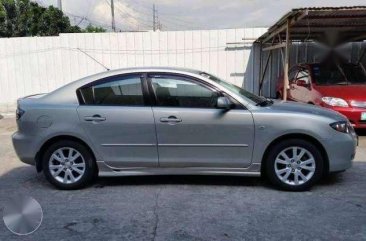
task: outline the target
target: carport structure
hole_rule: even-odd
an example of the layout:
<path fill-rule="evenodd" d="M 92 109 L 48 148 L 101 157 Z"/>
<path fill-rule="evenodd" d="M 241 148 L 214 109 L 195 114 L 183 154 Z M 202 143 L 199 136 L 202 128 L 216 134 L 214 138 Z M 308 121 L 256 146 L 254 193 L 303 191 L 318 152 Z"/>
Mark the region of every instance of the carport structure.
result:
<path fill-rule="evenodd" d="M 260 45 L 260 55 L 259 78 L 257 83 L 259 84 L 259 92 L 261 93 L 266 72 L 274 50 L 280 49 L 284 76 L 284 82 L 283 99 L 287 100 L 287 91 L 289 84 L 289 79 L 288 75 L 289 69 L 290 46 L 294 43 L 303 43 L 314 42 L 323 44 L 332 49 L 345 43 L 352 42 L 358 42 L 366 40 L 366 6 L 355 6 L 351 7 L 331 7 L 309 8 L 302 8 L 294 9 L 289 12 L 268 29 L 269 30 L 256 40 L 256 43 Z M 262 58 L 265 51 L 269 52 L 263 64 Z M 364 50 L 361 57 L 365 54 Z"/>

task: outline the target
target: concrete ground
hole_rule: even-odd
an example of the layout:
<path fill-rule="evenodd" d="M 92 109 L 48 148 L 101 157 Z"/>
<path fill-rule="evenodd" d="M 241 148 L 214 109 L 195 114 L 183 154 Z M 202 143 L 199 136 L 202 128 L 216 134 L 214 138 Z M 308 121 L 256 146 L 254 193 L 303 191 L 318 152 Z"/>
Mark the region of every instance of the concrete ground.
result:
<path fill-rule="evenodd" d="M 29 236 L 16 236 L 6 229 L 4 223 L 0 221 L 0 240 L 144 240 L 355 240 L 366 240 L 366 137 L 362 137 L 353 168 L 347 171 L 324 180 L 310 191 L 299 193 L 286 192 L 275 190 L 260 178 L 226 177 L 209 177 L 185 176 L 110 178 L 99 179 L 93 186 L 83 190 L 73 191 L 58 191 L 46 182 L 42 174 L 37 174 L 34 167 L 23 164 L 18 160 L 12 148 L 10 136 L 15 130 L 14 119 L 6 117 L 0 120 L 0 211 L 2 215 L 4 203 L 8 198 L 18 194 L 30 195 L 40 202 L 44 213 L 43 222 L 39 229 Z"/>

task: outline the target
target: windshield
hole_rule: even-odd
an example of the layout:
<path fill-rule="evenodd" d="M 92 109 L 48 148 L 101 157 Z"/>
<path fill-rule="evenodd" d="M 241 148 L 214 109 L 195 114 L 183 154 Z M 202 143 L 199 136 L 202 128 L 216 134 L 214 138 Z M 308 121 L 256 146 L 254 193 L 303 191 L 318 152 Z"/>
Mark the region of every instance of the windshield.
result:
<path fill-rule="evenodd" d="M 313 73 L 313 77 L 316 84 L 321 85 L 343 85 L 362 84 L 366 84 L 366 74 L 361 65 L 349 64 L 317 64 L 312 66 Z"/>
<path fill-rule="evenodd" d="M 266 98 L 258 96 L 249 92 L 237 86 L 220 79 L 220 78 L 217 77 L 203 72 L 201 72 L 200 75 L 213 81 L 228 89 L 238 95 L 244 97 L 242 98 L 248 99 L 252 102 L 257 105 L 266 101 Z"/>

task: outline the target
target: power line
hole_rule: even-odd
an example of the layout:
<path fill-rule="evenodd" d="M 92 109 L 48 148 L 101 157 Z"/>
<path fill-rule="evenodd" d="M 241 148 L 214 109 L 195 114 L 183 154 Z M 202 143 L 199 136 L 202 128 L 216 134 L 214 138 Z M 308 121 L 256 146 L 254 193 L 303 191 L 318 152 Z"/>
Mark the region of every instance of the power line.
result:
<path fill-rule="evenodd" d="M 121 9 L 118 5 L 115 5 L 115 9 L 119 12 L 120 12 L 121 16 L 123 19 L 125 21 L 138 28 L 138 26 L 134 23 L 129 20 L 125 17 L 126 15 L 133 19 L 137 21 L 139 25 L 142 25 L 147 27 L 150 28 L 152 27 L 149 22 L 143 19 L 136 16 L 134 16 L 125 10 Z M 107 4 L 110 4 L 108 0 L 106 0 Z"/>
<path fill-rule="evenodd" d="M 194 21 L 190 21 L 185 19 L 183 19 L 179 17 L 175 14 L 162 11 L 161 12 L 161 8 L 159 11 L 159 16 L 167 16 L 171 22 L 179 22 L 182 26 L 183 24 L 187 26 L 188 25 L 194 26 L 198 24 Z M 152 8 L 146 6 L 141 3 L 138 6 L 139 7 L 145 9 L 146 9 L 145 12 L 146 14 L 148 9 L 148 12 L 151 12 Z M 137 5 L 133 4 L 134 3 L 129 3 L 129 5 L 133 5 L 137 7 Z M 140 10 L 133 9 L 138 12 Z"/>
<path fill-rule="evenodd" d="M 112 17 L 112 26 L 103 21 L 104 20 L 91 19 L 88 17 L 90 10 L 90 3 L 89 1 L 88 13 L 87 11 L 87 16 L 84 16 L 76 15 L 72 13 L 65 11 L 63 12 L 68 16 L 70 16 L 74 18 L 74 23 L 77 27 L 85 21 L 89 22 L 91 24 L 98 26 L 100 26 L 109 30 L 116 31 L 124 31 L 120 28 L 117 28 L 116 19 Z M 122 9 L 117 5 L 114 5 L 114 10 L 113 12 L 118 11 L 123 20 L 124 21 L 134 28 L 133 30 L 131 27 L 125 27 L 126 30 L 133 31 L 139 30 L 139 26 L 137 25 L 140 25 L 149 29 L 153 27 L 150 22 L 146 20 L 133 15 L 126 11 Z M 43 7 L 49 7 L 42 1 L 44 0 L 33 0 L 37 3 Z M 104 1 L 111 7 L 111 12 L 112 14 L 112 3 L 107 0 Z M 137 21 L 137 24 L 126 18 L 126 16 Z M 76 18 L 79 20 L 75 20 Z"/>
<path fill-rule="evenodd" d="M 84 21 L 87 21 L 92 24 L 98 26 L 109 29 L 111 29 L 111 26 L 104 22 L 96 20 L 96 19 L 91 20 L 87 17 L 84 16 L 84 17 L 73 14 L 68 12 L 63 12 L 68 16 L 70 16 L 74 18 L 81 19 Z"/>
<path fill-rule="evenodd" d="M 138 21 L 139 22 L 143 22 L 144 24 L 143 25 L 151 27 L 154 29 L 154 25 L 155 26 L 155 30 L 159 29 L 161 30 L 163 25 L 162 22 L 163 22 L 165 26 L 165 22 L 168 22 L 170 26 L 171 25 L 173 29 L 178 29 L 177 25 L 178 26 L 182 28 L 182 27 L 186 29 L 195 29 L 198 27 L 191 27 L 193 26 L 188 24 L 188 21 L 180 20 L 178 18 L 170 17 L 169 20 L 165 16 L 163 21 L 161 21 L 161 12 L 155 7 L 150 8 L 138 5 L 140 6 L 138 7 L 143 7 L 148 10 L 143 10 L 132 7 L 131 8 L 132 4 L 127 4 L 126 6 L 133 11 L 142 15 L 148 15 L 152 16 L 153 21 L 152 22 L 152 26 L 148 21 L 138 17 L 132 15 L 124 10 L 123 10 L 116 5 L 116 9 L 118 8 L 119 11 L 124 13 L 125 14 Z M 171 15 L 165 13 L 164 15 L 166 16 Z M 109 2 L 106 0 L 107 4 Z"/>
<path fill-rule="evenodd" d="M 111 29 L 111 27 L 104 22 L 100 21 L 94 19 L 94 20 L 89 19 L 87 16 L 82 16 L 76 15 L 72 13 L 66 12 L 68 11 L 63 11 L 63 12 L 66 16 L 74 18 L 74 21 L 76 22 L 75 18 L 76 19 L 78 19 L 78 23 L 74 25 L 78 26 L 84 21 L 86 21 L 93 25 L 102 27 L 107 29 Z M 43 0 L 35 0 L 33 1 L 42 7 L 46 8 L 49 6 L 45 4 Z M 90 6 L 89 5 L 89 9 L 87 14 L 89 14 L 90 10 Z"/>

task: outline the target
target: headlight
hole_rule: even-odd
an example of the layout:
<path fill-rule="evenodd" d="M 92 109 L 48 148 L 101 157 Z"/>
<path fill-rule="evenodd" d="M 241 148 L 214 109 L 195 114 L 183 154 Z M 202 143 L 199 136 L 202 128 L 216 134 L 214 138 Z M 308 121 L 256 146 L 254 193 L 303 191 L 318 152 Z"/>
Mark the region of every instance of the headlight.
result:
<path fill-rule="evenodd" d="M 354 100 L 350 102 L 351 106 L 355 107 L 366 108 L 366 101 L 354 101 Z"/>
<path fill-rule="evenodd" d="M 347 133 L 351 133 L 353 131 L 353 127 L 351 125 L 348 121 L 339 121 L 341 122 L 337 122 L 330 124 L 331 127 L 336 130 L 340 132 Z"/>
<path fill-rule="evenodd" d="M 324 97 L 323 96 L 322 101 L 328 105 L 332 106 L 343 107 L 347 107 L 349 106 L 346 101 L 340 98 L 330 97 Z"/>

